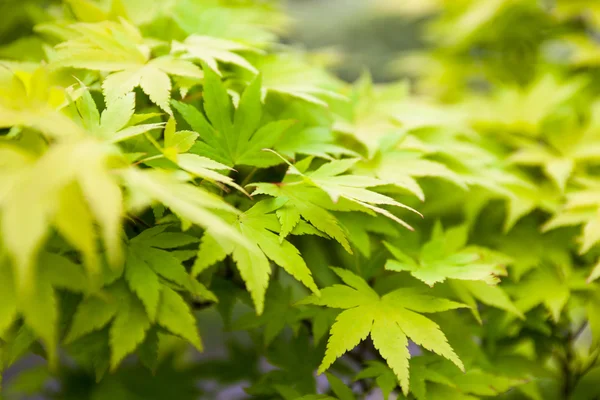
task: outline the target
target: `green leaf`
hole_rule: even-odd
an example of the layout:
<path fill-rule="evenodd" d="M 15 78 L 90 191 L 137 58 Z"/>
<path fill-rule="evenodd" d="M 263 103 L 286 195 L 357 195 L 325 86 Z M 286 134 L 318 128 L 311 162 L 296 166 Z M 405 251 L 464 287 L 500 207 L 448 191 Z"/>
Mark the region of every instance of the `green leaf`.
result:
<path fill-rule="evenodd" d="M 180 247 L 188 245 L 199 242 L 200 240 L 193 236 L 178 232 L 163 232 L 141 241 L 144 245 L 162 249 L 171 249 Z M 138 236 L 132 240 L 134 241 L 139 238 L 139 234 Z"/>
<path fill-rule="evenodd" d="M 135 93 L 131 92 L 119 98 L 107 106 L 106 109 L 102 112 L 99 130 L 103 132 L 103 136 L 108 137 L 111 133 L 120 131 L 127 125 L 134 115 L 135 109 Z"/>
<path fill-rule="evenodd" d="M 410 355 L 408 349 L 408 340 L 406 335 L 402 329 L 392 320 L 378 320 L 373 325 L 371 332 L 371 336 L 375 347 L 386 361 L 395 374 L 399 381 L 405 396 L 408 394 L 409 384 L 409 362 Z"/>
<path fill-rule="evenodd" d="M 333 238 L 337 241 L 350 253 L 352 253 L 345 230 L 341 226 L 339 220 L 327 210 L 334 210 L 338 209 L 327 196 L 315 189 L 307 188 L 297 185 L 277 185 L 262 183 L 252 185 L 256 187 L 254 194 L 266 194 L 283 200 L 287 199 L 286 204 L 282 207 L 284 213 L 287 208 L 296 209 L 301 216 L 319 230 Z"/>
<path fill-rule="evenodd" d="M 583 188 L 570 194 L 563 208 L 557 212 L 554 216 L 543 225 L 542 230 L 547 231 L 556 228 L 583 224 L 582 234 L 580 240 L 581 245 L 580 250 L 582 254 L 588 252 L 594 245 L 600 241 L 600 213 L 599 209 L 600 201 L 599 183 L 594 180 L 585 180 L 582 184 Z"/>
<path fill-rule="evenodd" d="M 416 210 L 387 196 L 368 189 L 370 187 L 385 185 L 383 181 L 371 177 L 354 175 L 341 175 L 355 165 L 358 159 L 343 159 L 332 161 L 319 167 L 317 170 L 303 173 L 290 164 L 288 175 L 292 177 L 283 182 L 296 185 L 300 184 L 310 187 L 317 187 L 328 195 L 334 204 L 342 200 L 347 201 L 367 213 L 374 212 L 385 216 L 411 230 L 414 229 L 404 221 L 379 205 L 391 205 L 409 210 L 420 215 Z M 299 177 L 302 182 L 297 182 Z"/>
<path fill-rule="evenodd" d="M 332 374 L 326 373 L 327 378 L 330 385 L 333 391 L 337 397 L 341 400 L 355 400 L 355 397 L 351 389 L 343 382 L 339 378 Z"/>
<path fill-rule="evenodd" d="M 487 254 L 484 250 L 476 248 L 463 248 L 467 238 L 465 229 L 460 227 L 441 232 L 441 226 L 439 236 L 434 236 L 422 246 L 418 261 L 405 254 L 398 248 L 386 242 L 383 243 L 395 258 L 387 261 L 385 268 L 392 271 L 407 271 L 414 277 L 431 286 L 437 283 L 450 279 L 469 281 L 482 281 L 490 285 L 498 283 L 497 275 L 505 275 L 504 264 L 507 259 L 491 253 Z M 454 246 L 452 241 L 457 242 Z"/>
<path fill-rule="evenodd" d="M 151 328 L 148 332 L 144 341 L 140 345 L 137 350 L 137 354 L 140 360 L 148 369 L 154 373 L 156 372 L 157 364 L 158 364 L 159 340 L 158 334 L 156 329 Z"/>
<path fill-rule="evenodd" d="M 227 245 L 223 246 L 224 243 L 217 241 L 213 236 L 205 234 L 201 239 L 201 243 L 198 250 L 197 257 L 192 268 L 192 276 L 196 277 L 207 268 L 216 263 L 225 259 L 232 251 L 231 246 Z"/>
<path fill-rule="evenodd" d="M 456 184 L 465 189 L 466 186 L 458 174 L 454 172 L 444 165 L 440 163 L 422 158 L 422 155 L 413 151 L 401 151 L 394 149 L 390 151 L 382 151 L 375 160 L 357 164 L 357 172 L 372 175 L 383 181 L 405 189 L 414 194 L 421 200 L 425 200 L 425 194 L 415 178 L 430 177 L 435 177 L 447 180 Z"/>
<path fill-rule="evenodd" d="M 2 295 L 3 302 L 0 305 L 0 337 L 3 337 L 5 331 L 13 322 L 17 314 L 17 297 L 14 280 L 13 273 L 8 263 L 0 260 L 0 291 Z"/>
<path fill-rule="evenodd" d="M 107 170 L 106 165 L 106 154 L 99 153 L 97 157 L 90 158 L 86 167 L 78 179 L 83 193 L 89 203 L 90 208 L 100 226 L 100 232 L 106 247 L 108 257 L 110 262 L 117 265 L 121 259 L 120 248 L 120 239 L 122 207 L 123 200 L 121 190 L 115 179 Z"/>
<path fill-rule="evenodd" d="M 85 126 L 88 130 L 93 131 L 98 130 L 100 123 L 100 115 L 97 108 L 96 104 L 88 90 L 84 90 L 81 96 L 77 101 L 77 109 Z"/>
<path fill-rule="evenodd" d="M 338 315 L 335 322 L 331 328 L 326 352 L 318 371 L 319 375 L 327 370 L 335 360 L 358 345 L 361 341 L 367 338 L 372 328 L 374 319 L 368 307 L 355 307 L 347 310 Z"/>
<path fill-rule="evenodd" d="M 465 282 L 453 282 L 456 292 L 458 292 L 462 289 L 468 291 L 469 295 L 476 299 L 482 303 L 494 307 L 510 312 L 516 315 L 520 318 L 524 318 L 523 313 L 517 308 L 508 295 L 501 287 L 488 285 L 483 282 L 463 281 Z M 458 286 L 458 291 L 456 288 Z"/>
<path fill-rule="evenodd" d="M 110 164 L 112 148 L 94 140 L 75 140 L 57 143 L 17 175 L 18 179 L 3 201 L 2 208 L 3 215 L 2 222 L 3 240 L 8 252 L 19 266 L 17 275 L 18 283 L 25 286 L 29 283 L 31 266 L 39 248 L 54 221 L 67 240 L 73 242 L 79 250 L 83 251 L 90 271 L 94 273 L 97 268 L 93 254 L 95 221 L 99 226 L 99 230 L 109 261 L 115 266 L 121 259 L 120 244 L 121 217 L 123 206 L 123 200 L 120 185 Z M 82 218 L 78 222 L 69 221 L 68 207 L 74 206 L 73 213 Z M 85 210 L 89 206 L 89 212 Z"/>
<path fill-rule="evenodd" d="M 179 260 L 166 251 L 144 246 L 140 246 L 138 250 L 142 259 L 159 275 L 168 280 L 179 285 L 187 290 L 191 291 L 191 279 L 186 270 Z"/>
<path fill-rule="evenodd" d="M 160 279 L 164 279 L 198 297 L 215 302 L 216 298 L 205 286 L 191 278 L 181 260 L 172 252 L 163 250 L 193 243 L 199 241 L 195 237 L 175 232 L 164 232 L 165 227 L 160 225 L 144 231 L 131 240 L 128 252 L 129 256 L 125 268 L 125 276 L 130 287 L 137 295 L 145 306 L 148 316 L 151 321 L 155 320 L 161 289 L 164 284 Z"/>
<path fill-rule="evenodd" d="M 290 288 L 283 288 L 278 282 L 274 282 L 268 287 L 265 303 L 265 310 L 261 315 L 257 316 L 254 312 L 248 312 L 234 322 L 234 330 L 246 330 L 253 329 L 264 326 L 263 334 L 265 346 L 270 346 L 272 342 L 278 338 L 286 326 L 290 326 L 294 331 L 298 331 L 298 309 L 294 308 L 291 297 L 292 294 Z"/>
<path fill-rule="evenodd" d="M 596 263 L 592 269 L 592 271 L 589 276 L 587 280 L 588 282 L 592 282 L 599 278 L 600 276 L 600 261 Z"/>
<path fill-rule="evenodd" d="M 264 307 L 264 299 L 271 272 L 271 267 L 268 258 L 256 246 L 250 250 L 243 248 L 235 247 L 232 252 L 232 258 L 236 265 L 242 278 L 246 284 L 247 289 L 250 293 L 258 315 L 262 314 Z M 200 258 L 204 254 L 199 254 Z"/>
<path fill-rule="evenodd" d="M 524 313 L 539 305 L 543 305 L 549 310 L 554 321 L 558 321 L 562 311 L 568 300 L 571 291 L 569 279 L 561 274 L 556 267 L 552 266 L 544 265 L 527 275 L 519 284 L 519 289 L 515 294 L 515 305 L 520 311 Z"/>
<path fill-rule="evenodd" d="M 375 378 L 375 381 L 382 391 L 384 400 L 388 399 L 391 393 L 396 387 L 398 383 L 397 379 L 393 371 L 383 363 L 376 361 L 367 361 L 368 367 L 360 371 L 354 378 L 355 381 L 360 379 L 369 378 Z M 413 394 L 416 392 L 414 383 L 412 388 Z"/>
<path fill-rule="evenodd" d="M 48 359 L 51 366 L 55 366 L 58 360 L 57 350 L 58 332 L 57 327 L 58 317 L 58 306 L 56 297 L 53 289 L 48 280 L 41 280 L 33 283 L 28 287 L 26 291 L 19 293 L 19 307 L 25 322 L 37 336 L 41 338 L 46 347 Z"/>
<path fill-rule="evenodd" d="M 165 150 L 169 149 L 173 149 L 177 153 L 182 153 L 188 151 L 192 146 L 199 135 L 195 132 L 187 131 L 181 131 L 175 132 L 175 120 L 172 116 L 168 122 L 165 128 L 164 135 L 164 140 Z"/>
<path fill-rule="evenodd" d="M 590 297 L 586 305 L 586 309 L 588 316 L 588 322 L 591 330 L 592 336 L 592 344 L 597 346 L 600 342 L 600 293 L 596 290 Z"/>
<path fill-rule="evenodd" d="M 227 135 L 232 130 L 232 125 L 233 107 L 228 93 L 217 74 L 211 68 L 203 68 L 205 73 L 204 86 L 204 106 L 207 116 L 215 129 L 225 135 L 225 145 L 231 152 L 231 143 Z"/>
<path fill-rule="evenodd" d="M 264 298 L 268 284 L 271 271 L 269 260 L 271 260 L 315 293 L 319 291 L 313 279 L 312 274 L 296 247 L 286 240 L 280 240 L 278 234 L 280 230 L 280 225 L 274 211 L 279 208 L 280 203 L 268 200 L 257 203 L 240 216 L 237 224 L 240 232 L 253 245 L 248 248 L 244 248 L 225 238 L 209 238 L 203 239 L 193 271 L 194 275 L 214 263 L 224 259 L 226 255 L 231 254 L 250 292 L 258 314 L 262 313 L 264 306 Z"/>
<path fill-rule="evenodd" d="M 322 69 L 308 63 L 306 59 L 301 55 L 288 52 L 284 53 L 272 54 L 262 58 L 256 66 L 262 75 L 265 89 L 271 92 L 284 94 L 288 96 L 321 106 L 327 106 L 327 103 L 321 97 L 347 100 L 335 90 L 339 86 L 336 81 Z"/>
<path fill-rule="evenodd" d="M 331 36 L 334 29 L 355 33 L 353 47 L 408 21 L 428 21 L 417 37 L 394 31 L 401 41 L 379 36 L 365 58 L 377 68 L 350 85 L 334 75 L 353 75 L 353 57 L 328 51 L 298 51 L 285 33 L 290 21 L 278 1 L 220 0 L 8 0 L 0 3 L 0 242 L 0 373 L 8 371 L 3 397 L 43 397 L 129 400 L 228 396 L 225 389 L 245 384 L 248 397 L 264 399 L 350 399 L 375 396 L 422 400 L 474 400 L 479 398 L 590 399 L 598 393 L 600 338 L 600 101 L 597 92 L 600 48 L 594 36 L 600 26 L 600 1 L 554 1 L 550 11 L 533 0 L 435 1 L 376 0 L 345 8 L 343 18 L 327 21 L 331 1 L 292 6 L 302 16 L 295 32 L 304 36 Z M 428 42 L 386 70 L 377 52 L 405 41 Z M 225 356 L 200 360 L 193 353 L 202 347 L 198 326 L 209 326 L 210 346 L 218 355 L 224 337 L 228 342 Z M 44 358 L 47 364 L 16 376 L 13 364 L 32 354 Z M 383 29 L 342 25 L 366 14 Z M 325 388 L 315 378 L 316 370 L 329 372 Z M 383 72 L 412 77 L 390 83 Z M 331 24 L 321 32 L 318 21 Z"/>
<path fill-rule="evenodd" d="M 186 38 L 183 43 L 174 42 L 172 50 L 176 52 L 184 52 L 188 58 L 201 60 L 215 72 L 219 73 L 218 61 L 237 65 L 255 73 L 259 72 L 246 59 L 233 52 L 238 51 L 250 51 L 257 52 L 257 49 L 244 45 L 238 42 L 212 37 L 192 34 Z"/>
<path fill-rule="evenodd" d="M 203 347 L 196 327 L 196 321 L 192 315 L 188 306 L 179 294 L 165 286 L 162 286 L 160 303 L 157 315 L 157 322 L 168 331 L 185 339 L 201 352 Z"/>
<path fill-rule="evenodd" d="M 273 148 L 282 136 L 295 122 L 290 120 L 282 120 L 268 123 L 259 128 L 246 142 L 239 140 L 237 148 L 236 163 L 261 167 L 267 167 L 278 163 L 274 163 L 272 155 L 266 155 L 262 150 L 266 148 Z"/>
<path fill-rule="evenodd" d="M 234 124 L 233 129 L 239 132 L 239 139 L 234 150 L 236 153 L 241 149 L 240 147 L 249 140 L 254 132 L 259 128 L 262 116 L 261 85 L 262 81 L 260 75 L 253 79 L 243 93 L 240 99 L 239 105 L 234 115 Z"/>
<path fill-rule="evenodd" d="M 67 0 L 66 3 L 68 4 L 78 20 L 88 22 L 99 22 L 105 20 L 107 16 L 105 12 L 97 5 L 87 0 Z"/>
<path fill-rule="evenodd" d="M 523 147 L 511 155 L 510 160 L 521 165 L 538 165 L 542 167 L 544 172 L 563 193 L 565 189 L 566 184 L 572 173 L 575 166 L 575 160 L 568 157 L 557 156 L 554 149 L 535 144 L 525 144 Z"/>
<path fill-rule="evenodd" d="M 1 74 L 0 79 L 3 88 L 0 92 L 0 126 L 4 128 L 19 126 L 35 129 L 52 138 L 81 138 L 84 133 L 79 125 L 58 110 L 66 103 L 66 90 L 58 85 L 50 79 L 48 68 L 44 66 L 39 66 L 32 72 L 23 71 L 21 67 L 17 68 L 8 66 L 3 70 L 9 70 L 10 74 Z"/>
<path fill-rule="evenodd" d="M 230 167 L 238 165 L 249 165 L 263 168 L 279 164 L 281 160 L 273 154 L 262 152 L 266 148 L 272 148 L 279 142 L 283 135 L 295 122 L 290 120 L 279 120 L 260 125 L 262 110 L 260 90 L 261 78 L 255 78 L 245 90 L 241 97 L 239 106 L 235 112 L 227 90 L 216 73 L 209 68 L 206 68 L 204 87 L 204 107 L 207 119 L 201 112 L 190 106 L 183 103 L 173 102 L 174 106 L 184 119 L 199 135 L 202 141 L 191 148 L 190 152 L 221 162 Z"/>
<path fill-rule="evenodd" d="M 117 101 L 138 86 L 148 95 L 151 101 L 170 114 L 171 81 L 169 75 L 199 78 L 202 77 L 202 71 L 189 61 L 175 59 L 170 56 L 164 56 L 149 60 L 149 55 L 139 31 L 123 19 L 119 23 L 104 21 L 92 23 L 76 23 L 66 27 L 73 37 L 57 46 L 55 65 L 63 67 L 70 67 L 112 72 L 102 83 L 103 91 L 109 106 Z"/>
<path fill-rule="evenodd" d="M 87 292 L 89 288 L 89 279 L 84 273 L 82 266 L 71 261 L 65 257 L 57 254 L 46 252 L 42 252 L 37 263 L 44 269 L 42 276 L 49 281 L 54 288 L 67 289 L 74 292 Z"/>
<path fill-rule="evenodd" d="M 170 101 L 171 81 L 168 75 L 160 69 L 154 68 L 144 69 L 139 79 L 139 85 L 142 89 L 149 97 L 152 102 L 156 104 L 165 111 L 170 114 L 171 112 L 169 103 Z"/>
<path fill-rule="evenodd" d="M 402 321 L 401 330 L 418 345 L 426 349 L 434 352 L 446 358 L 451 361 L 462 370 L 464 371 L 464 367 L 462 362 L 449 344 L 445 336 L 436 323 L 425 317 L 419 314 L 406 309 L 407 310 L 397 310 L 398 316 Z"/>
<path fill-rule="evenodd" d="M 59 232 L 76 248 L 83 253 L 85 264 L 91 274 L 96 273 L 99 268 L 97 253 L 97 239 L 93 223 L 93 217 L 90 210 L 83 197 L 80 189 L 74 183 L 63 189 L 60 193 L 61 201 L 55 216 L 55 223 Z"/>
<path fill-rule="evenodd" d="M 243 233 L 248 237 L 253 237 L 257 244 L 267 257 L 273 261 L 296 279 L 301 282 L 313 292 L 318 293 L 318 289 L 312 278 L 312 274 L 297 249 L 292 244 L 285 240 L 280 242 L 276 234 L 269 231 L 261 226 L 258 227 L 250 223 L 250 221 L 246 221 L 240 225 Z"/>
<path fill-rule="evenodd" d="M 3 336 L 3 341 L 4 341 L 1 354 L 2 356 L 2 363 L 0 363 L 2 370 L 7 366 L 9 366 L 27 353 L 36 340 L 36 336 L 34 332 L 25 325 L 23 325 L 15 331 L 9 332 L 9 334 Z"/>
<path fill-rule="evenodd" d="M 110 367 L 113 371 L 116 369 L 125 356 L 133 352 L 142 343 L 151 324 L 143 305 L 138 299 L 130 295 L 120 304 L 116 315 L 110 329 L 110 346 L 111 350 Z"/>
<path fill-rule="evenodd" d="M 215 210 L 223 211 L 236 214 L 237 210 L 227 204 L 219 197 L 192 185 L 180 182 L 173 176 L 157 171 L 148 172 L 129 169 L 124 174 L 128 186 L 139 194 L 145 196 L 139 199 L 140 203 L 135 205 L 138 209 L 144 207 L 153 200 L 159 201 L 183 218 L 204 227 L 210 227 L 211 231 L 220 236 L 227 237 L 239 244 L 246 245 L 247 241 L 242 235 L 216 214 Z"/>
<path fill-rule="evenodd" d="M 65 339 L 65 343 L 69 343 L 91 332 L 101 329 L 111 321 L 117 313 L 121 303 L 115 291 L 107 291 L 109 292 L 102 296 L 92 295 L 83 299 L 79 304 L 75 312 L 71 326 Z"/>
<path fill-rule="evenodd" d="M 399 289 L 380 297 L 363 279 L 347 270 L 337 268 L 333 271 L 349 286 L 346 290 L 355 295 L 345 294 L 343 298 L 338 297 L 342 290 L 336 286 L 322 290 L 319 297 L 314 295 L 304 300 L 304 304 L 314 304 L 345 309 L 338 316 L 331 329 L 327 349 L 319 370 L 321 374 L 339 357 L 356 346 L 370 334 L 376 347 L 392 369 L 400 382 L 404 392 L 408 393 L 409 385 L 408 360 L 410 356 L 407 349 L 407 337 L 417 344 L 448 359 L 464 371 L 463 364 L 449 344 L 444 334 L 438 325 L 418 312 L 438 312 L 462 307 L 462 305 L 445 299 L 431 299 L 427 296 L 423 297 L 412 289 Z M 417 301 L 412 301 L 416 297 Z"/>
<path fill-rule="evenodd" d="M 300 213 L 297 208 L 285 205 L 275 211 L 281 225 L 280 241 L 283 241 L 292 231 L 296 227 L 300 221 Z"/>
<path fill-rule="evenodd" d="M 150 321 L 155 321 L 160 295 L 160 287 L 159 279 L 155 272 L 146 262 L 140 254 L 145 250 L 143 248 L 139 249 L 134 246 L 129 246 L 127 253 L 124 276 L 130 288 L 137 296 L 143 304 Z"/>
<path fill-rule="evenodd" d="M 182 154 L 177 156 L 177 164 L 184 170 L 194 175 L 211 181 L 223 183 L 237 189 L 242 193 L 247 194 L 245 190 L 234 181 L 234 179 L 226 175 L 216 172 L 218 170 L 232 170 L 230 168 L 209 158 L 196 155 L 197 154 Z"/>

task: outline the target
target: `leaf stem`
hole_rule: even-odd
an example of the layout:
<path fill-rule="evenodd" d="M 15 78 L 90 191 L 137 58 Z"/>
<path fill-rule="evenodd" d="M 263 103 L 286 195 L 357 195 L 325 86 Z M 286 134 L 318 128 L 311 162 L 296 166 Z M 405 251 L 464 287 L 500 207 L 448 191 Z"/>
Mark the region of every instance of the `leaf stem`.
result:
<path fill-rule="evenodd" d="M 240 184 L 240 185 L 242 188 L 249 184 L 251 179 L 252 179 L 258 170 L 257 166 L 256 168 L 255 166 L 248 174 Z"/>

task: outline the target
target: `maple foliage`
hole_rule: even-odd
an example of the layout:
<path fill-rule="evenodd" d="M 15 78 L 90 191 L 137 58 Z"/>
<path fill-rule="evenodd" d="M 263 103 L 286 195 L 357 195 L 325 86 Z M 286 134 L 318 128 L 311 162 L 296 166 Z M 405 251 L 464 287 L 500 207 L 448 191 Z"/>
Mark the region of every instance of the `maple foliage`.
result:
<path fill-rule="evenodd" d="M 591 400 L 600 396 L 600 119 L 598 92 L 600 7 L 595 0 L 556 1 L 552 8 L 531 0 L 449 1 L 371 1 L 369 7 L 407 19 L 416 18 L 428 45 L 391 63 L 390 69 L 412 79 L 381 84 L 365 72 L 352 84 L 337 79 L 318 56 L 281 44 L 289 22 L 278 1 L 196 0 L 50 0 L 38 3 L 25 0 L 26 5 L 7 12 L 6 20 L 31 21 L 31 31 L 0 47 L 0 374 L 11 377 L 0 385 L 0 398 L 20 398 L 32 394 L 68 399 L 214 399 L 227 388 L 243 386 L 245 399 L 366 399 L 467 400 L 483 398 Z M 45 362 L 14 376 L 20 362 L 35 353 Z"/>

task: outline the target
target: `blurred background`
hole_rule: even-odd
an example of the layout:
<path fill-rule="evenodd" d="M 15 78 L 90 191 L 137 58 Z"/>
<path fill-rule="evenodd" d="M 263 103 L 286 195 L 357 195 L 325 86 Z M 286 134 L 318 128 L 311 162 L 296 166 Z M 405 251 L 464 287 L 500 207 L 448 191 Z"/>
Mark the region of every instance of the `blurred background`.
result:
<path fill-rule="evenodd" d="M 407 7 L 399 7 L 401 1 L 379 0 L 287 0 L 286 7 L 292 20 L 289 42 L 313 51 L 321 51 L 329 55 L 333 71 L 344 80 L 355 81 L 365 69 L 370 71 L 375 81 L 384 82 L 397 78 L 397 74 L 393 72 L 392 61 L 401 53 L 424 47 L 421 29 L 426 18 L 411 18 L 406 13 Z"/>
<path fill-rule="evenodd" d="M 419 26 L 423 19 L 408 18 L 399 12 L 407 9 L 392 5 L 396 1 L 382 0 L 286 0 L 282 3 L 290 19 L 290 28 L 283 39 L 287 44 L 312 50 L 319 50 L 332 64 L 332 70 L 345 80 L 354 81 L 364 69 L 370 70 L 377 81 L 387 81 L 391 79 L 389 64 L 398 52 L 418 48 L 424 44 L 420 41 Z M 0 28 L 0 44 L 6 45 L 17 39 L 30 44 L 26 57 L 32 60 L 39 58 L 40 50 L 35 41 L 29 38 L 22 39 L 32 32 L 34 22 L 44 21 L 45 16 L 40 13 L 40 4 L 57 4 L 61 1 L 49 0 L 0 0 L 0 13 L 5 17 Z M 9 47 L 0 49 L 0 58 L 11 53 Z"/>

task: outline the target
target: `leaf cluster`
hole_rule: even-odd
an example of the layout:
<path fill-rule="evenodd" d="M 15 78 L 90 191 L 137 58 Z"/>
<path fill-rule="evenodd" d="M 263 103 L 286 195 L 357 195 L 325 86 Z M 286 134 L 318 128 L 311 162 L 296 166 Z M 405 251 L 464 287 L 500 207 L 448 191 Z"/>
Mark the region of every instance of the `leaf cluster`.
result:
<path fill-rule="evenodd" d="M 600 164 L 600 108 L 597 96 L 599 8 L 596 1 L 558 1 L 551 11 L 531 0 L 373 2 L 374 6 L 401 13 L 427 15 L 427 37 L 432 41 L 425 52 L 397 62 L 417 83 L 375 84 L 367 73 L 351 85 L 337 79 L 315 58 L 277 43 L 287 18 L 276 1 L 158 0 L 69 0 L 31 7 L 32 32 L 1 48 L 0 91 L 0 373 L 34 352 L 47 361 L 3 385 L 8 397 L 39 392 L 64 399 L 213 398 L 240 383 L 249 397 L 260 399 L 352 399 L 398 397 L 419 400 L 499 398 L 596 399 L 600 349 Z M 554 45 L 570 47 L 570 56 L 557 61 Z M 60 381 L 58 392 L 48 393 L 49 379 Z M 525 51 L 507 44 L 527 43 Z"/>

